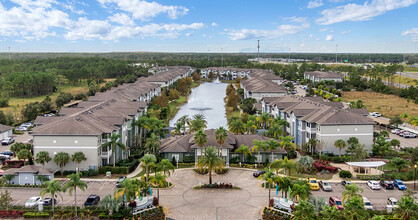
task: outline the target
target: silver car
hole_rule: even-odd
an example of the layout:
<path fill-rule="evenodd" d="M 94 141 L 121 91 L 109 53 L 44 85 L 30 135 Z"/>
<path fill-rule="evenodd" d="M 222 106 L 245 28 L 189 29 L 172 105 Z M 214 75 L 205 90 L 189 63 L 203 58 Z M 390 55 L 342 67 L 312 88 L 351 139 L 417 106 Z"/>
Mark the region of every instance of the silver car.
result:
<path fill-rule="evenodd" d="M 332 187 L 331 186 L 328 182 L 320 180 L 318 183 L 319 183 L 320 189 L 321 187 L 323 191 L 332 191 Z"/>

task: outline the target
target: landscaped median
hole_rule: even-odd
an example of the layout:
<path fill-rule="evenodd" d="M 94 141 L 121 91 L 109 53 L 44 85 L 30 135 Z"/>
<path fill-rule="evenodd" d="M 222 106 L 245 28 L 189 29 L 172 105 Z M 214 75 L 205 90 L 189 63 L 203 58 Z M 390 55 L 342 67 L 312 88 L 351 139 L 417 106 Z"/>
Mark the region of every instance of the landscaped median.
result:
<path fill-rule="evenodd" d="M 192 188 L 194 189 L 242 189 L 230 183 L 215 183 L 213 184 L 204 184 L 200 186 L 196 186 Z"/>

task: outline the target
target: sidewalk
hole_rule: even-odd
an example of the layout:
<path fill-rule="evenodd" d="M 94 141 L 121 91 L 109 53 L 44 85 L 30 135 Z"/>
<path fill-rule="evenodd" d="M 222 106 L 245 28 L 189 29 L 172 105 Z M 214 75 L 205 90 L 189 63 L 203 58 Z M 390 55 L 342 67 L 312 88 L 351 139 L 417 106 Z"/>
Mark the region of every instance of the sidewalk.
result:
<path fill-rule="evenodd" d="M 132 178 L 138 175 L 142 170 L 142 161 L 133 172 L 127 175 L 128 178 Z"/>

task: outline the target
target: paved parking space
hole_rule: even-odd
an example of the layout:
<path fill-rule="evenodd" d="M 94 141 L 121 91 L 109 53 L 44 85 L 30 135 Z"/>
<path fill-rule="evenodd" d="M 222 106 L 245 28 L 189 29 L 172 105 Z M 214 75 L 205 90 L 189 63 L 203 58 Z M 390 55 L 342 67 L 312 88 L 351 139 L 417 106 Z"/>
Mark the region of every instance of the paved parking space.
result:
<path fill-rule="evenodd" d="M 366 183 L 357 183 L 357 185 L 363 189 L 363 193 L 359 193 L 363 196 L 364 196 L 370 200 L 370 201 L 373 205 L 374 209 L 385 209 L 386 207 L 386 203 L 388 198 L 393 197 L 399 200 L 403 194 L 405 192 L 396 189 L 392 190 L 383 189 L 383 188 L 379 190 L 373 190 L 368 187 Z M 318 197 L 323 197 L 327 200 L 332 196 L 336 196 L 342 199 L 342 193 L 344 189 L 344 187 L 340 184 L 342 183 L 330 183 L 330 186 L 331 184 L 333 190 L 330 192 L 320 190 L 318 191 L 312 191 L 313 196 Z"/>

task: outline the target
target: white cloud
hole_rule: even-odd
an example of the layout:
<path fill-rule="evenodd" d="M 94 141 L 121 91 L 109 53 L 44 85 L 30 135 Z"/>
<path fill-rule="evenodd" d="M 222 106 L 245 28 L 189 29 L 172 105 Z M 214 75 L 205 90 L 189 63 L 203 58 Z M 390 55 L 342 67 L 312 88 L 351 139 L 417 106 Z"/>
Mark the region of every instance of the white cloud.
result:
<path fill-rule="evenodd" d="M 306 17 L 299 17 L 293 16 L 291 17 L 286 17 L 282 19 L 287 20 L 291 21 L 289 22 L 301 23 L 305 23 L 306 21 Z"/>
<path fill-rule="evenodd" d="M 322 17 L 316 20 L 318 24 L 327 25 L 345 21 L 360 21 L 369 20 L 376 16 L 381 15 L 389 11 L 400 8 L 407 7 L 414 4 L 418 2 L 418 0 L 373 0 L 370 2 L 366 1 L 363 5 L 352 3 L 321 11 Z"/>
<path fill-rule="evenodd" d="M 313 1 L 309 1 L 308 4 L 307 8 L 311 8 L 310 9 L 319 7 L 323 5 L 323 4 L 322 0 L 311 0 Z"/>
<path fill-rule="evenodd" d="M 55 35 L 55 32 L 50 30 L 55 27 L 66 27 L 70 22 L 68 14 L 56 9 L 51 6 L 57 2 L 50 0 L 12 0 L 17 5 L 7 9 L 0 3 L 0 35 L 7 36 L 19 36 L 28 40 L 35 39 L 39 39 Z"/>
<path fill-rule="evenodd" d="M 163 13 L 167 14 L 171 19 L 175 19 L 179 16 L 186 14 L 190 10 L 182 6 L 164 5 L 160 4 L 156 2 L 149 2 L 141 0 L 96 0 L 99 2 L 105 7 L 108 7 L 109 5 L 116 4 L 119 9 L 128 12 L 132 14 L 133 18 L 145 21 L 157 16 Z"/>
<path fill-rule="evenodd" d="M 275 30 L 263 30 L 253 29 L 227 30 L 225 30 L 230 32 L 227 34 L 231 40 L 239 40 L 260 39 L 272 39 L 288 35 L 292 35 L 304 30 L 310 27 L 310 23 L 304 23 L 300 25 L 291 25 L 287 24 L 278 26 Z"/>
<path fill-rule="evenodd" d="M 191 33 L 186 33 L 185 36 L 187 36 L 187 37 L 191 36 Z"/>
<path fill-rule="evenodd" d="M 322 32 L 328 31 L 328 28 L 323 28 L 318 31 Z"/>
<path fill-rule="evenodd" d="M 410 36 L 412 41 L 414 42 L 418 42 L 418 28 L 414 28 L 409 30 L 404 31 L 401 35 L 404 36 Z"/>
<path fill-rule="evenodd" d="M 135 24 L 128 15 L 124 14 L 116 13 L 118 14 L 115 14 L 107 18 L 110 20 L 110 21 L 124 25 L 133 25 Z"/>
<path fill-rule="evenodd" d="M 326 41 L 333 41 L 334 40 L 333 35 L 327 35 L 326 37 Z"/>
<path fill-rule="evenodd" d="M 343 35 L 351 33 L 351 30 L 344 30 L 346 31 L 342 31 L 341 34 Z"/>
<path fill-rule="evenodd" d="M 108 21 L 94 20 L 89 20 L 86 18 L 80 18 L 73 27 L 69 28 L 68 27 L 69 31 L 65 34 L 65 38 L 69 40 L 76 40 L 83 39 L 87 40 L 98 39 L 108 41 L 117 41 L 124 38 L 132 38 L 136 37 L 141 38 L 152 37 L 175 38 L 180 36 L 180 31 L 191 29 L 200 29 L 204 27 L 204 23 L 193 23 L 188 25 L 184 24 L 173 24 L 175 23 L 167 24 L 148 24 L 143 26 L 117 25 L 111 25 Z"/>
<path fill-rule="evenodd" d="M 214 22 L 213 23 L 212 21 L 211 26 L 215 27 L 219 25 L 218 24 Z"/>

